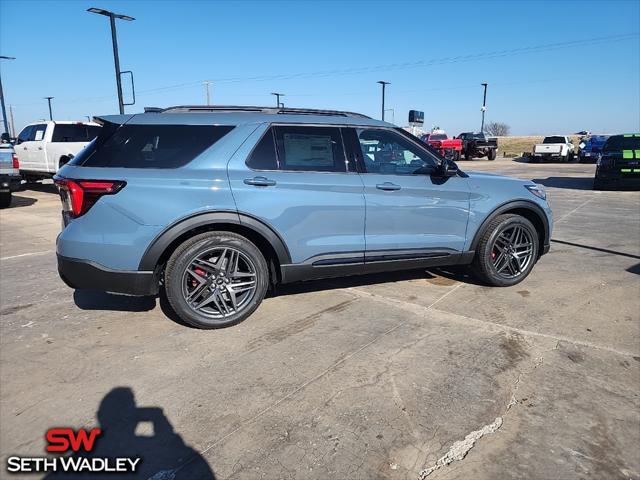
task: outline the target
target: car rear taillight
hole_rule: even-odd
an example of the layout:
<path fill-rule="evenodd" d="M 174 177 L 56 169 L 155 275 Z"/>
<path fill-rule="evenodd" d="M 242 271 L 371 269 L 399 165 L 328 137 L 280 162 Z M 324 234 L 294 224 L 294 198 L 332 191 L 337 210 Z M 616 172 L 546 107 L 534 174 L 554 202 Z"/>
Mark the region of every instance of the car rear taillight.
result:
<path fill-rule="evenodd" d="M 18 157 L 14 154 L 12 155 L 13 169 L 19 169 L 19 162 Z"/>
<path fill-rule="evenodd" d="M 60 193 L 63 205 L 63 209 L 75 219 L 87 212 L 102 196 L 115 194 L 123 188 L 127 183 L 123 181 L 101 180 L 83 180 L 69 179 L 55 176 L 54 181 Z"/>

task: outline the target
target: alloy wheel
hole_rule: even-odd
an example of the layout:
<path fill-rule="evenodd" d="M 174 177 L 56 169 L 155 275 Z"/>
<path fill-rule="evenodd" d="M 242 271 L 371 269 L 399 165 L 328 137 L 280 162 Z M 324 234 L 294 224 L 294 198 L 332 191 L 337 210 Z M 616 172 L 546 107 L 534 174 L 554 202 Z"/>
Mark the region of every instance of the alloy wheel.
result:
<path fill-rule="evenodd" d="M 184 299 L 189 307 L 198 314 L 209 318 L 224 319 L 241 311 L 249 304 L 256 292 L 257 284 L 256 266 L 250 258 L 241 251 L 232 247 L 214 247 L 198 254 L 191 261 L 182 276 L 182 292 Z"/>
<path fill-rule="evenodd" d="M 512 279 L 518 277 L 524 273 L 533 261 L 534 248 L 533 241 L 533 237 L 529 231 L 521 225 L 511 225 L 498 234 L 492 245 L 491 254 L 491 262 L 497 274 L 505 278 Z"/>

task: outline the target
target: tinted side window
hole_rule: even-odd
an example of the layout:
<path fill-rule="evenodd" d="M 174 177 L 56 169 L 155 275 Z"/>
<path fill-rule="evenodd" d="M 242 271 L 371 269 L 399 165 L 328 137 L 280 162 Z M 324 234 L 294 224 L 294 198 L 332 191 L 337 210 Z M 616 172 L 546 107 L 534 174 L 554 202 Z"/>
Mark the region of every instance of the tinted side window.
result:
<path fill-rule="evenodd" d="M 435 168 L 438 163 L 437 159 L 431 154 L 421 149 L 399 133 L 390 130 L 380 129 L 358 129 L 357 132 L 363 159 L 365 172 L 372 173 L 399 175 L 424 174 L 429 173 Z"/>
<path fill-rule="evenodd" d="M 98 137 L 86 147 L 73 159 L 72 164 L 90 167 L 157 168 L 175 168 L 185 165 L 219 140 L 234 128 L 230 126 L 188 125 L 123 125 L 119 127 L 112 124 L 106 124 L 102 129 Z"/>
<path fill-rule="evenodd" d="M 346 172 L 346 162 L 339 128 L 329 127 L 294 126 L 276 126 L 274 130 L 277 150 L 278 166 L 280 170 L 297 171 L 342 172 Z"/>
<path fill-rule="evenodd" d="M 46 132 L 47 125 L 45 124 L 39 124 L 33 126 L 29 136 L 29 141 L 42 141 Z"/>
<path fill-rule="evenodd" d="M 52 142 L 89 142 L 99 134 L 100 130 L 99 126 L 86 125 L 82 124 L 56 124 L 52 136 Z"/>
<path fill-rule="evenodd" d="M 23 142 L 28 141 L 32 131 L 33 127 L 31 126 L 26 126 L 19 134 L 17 139 L 16 144 L 19 144 Z"/>
<path fill-rule="evenodd" d="M 278 166 L 273 131 L 271 127 L 264 135 L 260 141 L 254 149 L 246 163 L 250 168 L 258 170 L 277 170 Z"/>

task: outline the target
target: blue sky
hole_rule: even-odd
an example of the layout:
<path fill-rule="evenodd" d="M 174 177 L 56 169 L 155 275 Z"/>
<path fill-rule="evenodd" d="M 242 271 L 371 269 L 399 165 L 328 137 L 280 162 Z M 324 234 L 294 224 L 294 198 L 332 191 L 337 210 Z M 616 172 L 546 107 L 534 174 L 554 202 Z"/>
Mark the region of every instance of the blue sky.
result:
<path fill-rule="evenodd" d="M 143 107 L 204 103 L 203 80 L 211 80 L 213 103 L 273 105 L 272 91 L 283 92 L 285 105 L 358 111 L 379 118 L 381 89 L 376 80 L 390 81 L 387 93 L 388 118 L 404 126 L 409 108 L 425 110 L 425 126 L 438 125 L 452 134 L 480 128 L 481 82 L 489 82 L 487 120 L 506 121 L 514 134 L 569 133 L 584 129 L 604 133 L 640 130 L 640 1 L 439 2 L 365 1 L 286 2 L 154 1 L 27 1 L 0 0 L 0 54 L 18 58 L 1 64 L 6 103 L 13 105 L 16 127 L 49 116 L 44 96 L 52 96 L 55 119 L 81 119 L 87 115 L 118 113 L 108 18 L 85 12 L 92 5 L 136 17 L 134 22 L 118 22 L 121 69 L 134 71 L 138 102 L 126 112 L 141 112 Z M 540 45 L 577 43 L 544 48 Z M 595 37 L 606 40 L 581 42 Z M 636 34 L 625 38 L 611 38 L 626 34 Z M 487 54 L 504 50 L 504 55 Z"/>

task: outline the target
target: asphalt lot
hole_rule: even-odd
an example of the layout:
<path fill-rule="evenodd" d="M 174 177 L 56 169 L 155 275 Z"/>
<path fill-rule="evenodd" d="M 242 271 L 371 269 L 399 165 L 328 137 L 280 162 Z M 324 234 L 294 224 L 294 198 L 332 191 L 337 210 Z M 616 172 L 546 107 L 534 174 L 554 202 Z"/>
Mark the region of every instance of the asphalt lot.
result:
<path fill-rule="evenodd" d="M 57 276 L 53 243 L 60 227 L 59 200 L 50 184 L 17 193 L 12 208 L 0 212 L 1 299 L 0 362 L 0 447 L 3 465 L 8 455 L 41 456 L 44 452 L 44 431 L 51 426 L 101 427 L 119 432 L 98 449 L 109 454 L 141 453 L 143 477 L 173 478 L 220 478 L 417 479 L 421 470 L 432 466 L 458 441 L 501 418 L 500 428 L 479 438 L 466 457 L 434 471 L 428 479 L 528 479 L 640 479 L 640 192 L 592 192 L 594 165 L 530 164 L 501 159 L 460 162 L 463 169 L 492 171 L 536 180 L 547 185 L 556 220 L 551 250 L 522 284 L 501 290 L 478 285 L 463 272 L 423 271 L 304 283 L 288 286 L 266 301 L 248 321 L 226 330 L 202 331 L 188 328 L 165 316 L 166 306 L 160 301 L 69 290 Z"/>

